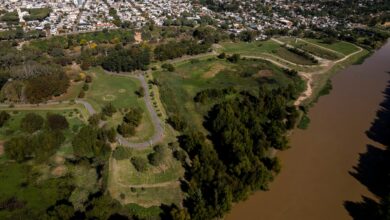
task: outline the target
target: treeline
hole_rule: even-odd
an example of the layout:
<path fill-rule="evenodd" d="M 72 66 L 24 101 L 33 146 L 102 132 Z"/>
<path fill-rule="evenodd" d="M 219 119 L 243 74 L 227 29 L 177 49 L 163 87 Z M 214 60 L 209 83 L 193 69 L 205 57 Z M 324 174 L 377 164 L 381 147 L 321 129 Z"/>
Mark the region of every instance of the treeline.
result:
<path fill-rule="evenodd" d="M 23 64 L 11 67 L 2 71 L 4 76 L 13 79 L 6 82 L 1 89 L 0 97 L 2 101 L 38 103 L 48 100 L 54 96 L 58 96 L 67 91 L 69 84 L 69 79 L 61 67 L 54 64 L 42 64 L 34 61 L 30 61 Z"/>
<path fill-rule="evenodd" d="M 288 142 L 286 136 L 286 132 L 293 127 L 298 116 L 296 108 L 290 104 L 290 99 L 284 96 L 285 92 L 281 89 L 270 90 L 260 86 L 258 95 L 254 96 L 246 92 L 241 92 L 240 96 L 235 99 L 216 104 L 210 111 L 204 124 L 210 133 L 211 144 L 202 133 L 194 131 L 188 132 L 179 138 L 181 147 L 187 152 L 192 162 L 191 166 L 186 165 L 186 170 L 184 186 L 188 195 L 184 202 L 185 209 L 173 208 L 170 214 L 174 217 L 190 214 L 191 219 L 207 219 L 222 218 L 225 213 L 229 211 L 233 202 L 238 202 L 246 198 L 255 190 L 266 190 L 269 183 L 280 169 L 280 164 L 277 158 L 268 156 L 271 149 L 288 149 Z"/>
<path fill-rule="evenodd" d="M 103 59 L 102 63 L 102 67 L 107 70 L 117 72 L 127 72 L 135 70 L 146 70 L 150 62 L 150 50 L 148 47 L 132 46 L 130 49 L 120 48 L 109 52 L 107 56 Z"/>
<path fill-rule="evenodd" d="M 231 88 L 219 89 L 215 89 L 213 88 L 204 90 L 199 92 L 195 95 L 194 100 L 195 102 L 199 102 L 203 104 L 204 104 L 210 100 L 223 98 L 229 95 L 237 93 L 237 90 L 233 87 L 229 87 Z"/>
<path fill-rule="evenodd" d="M 163 61 L 167 60 L 181 57 L 185 55 L 195 55 L 207 52 L 210 50 L 211 45 L 207 43 L 201 44 L 203 43 L 198 43 L 194 40 L 182 40 L 178 42 L 174 41 L 171 41 L 167 43 L 156 46 L 154 50 L 154 57 L 156 60 Z"/>

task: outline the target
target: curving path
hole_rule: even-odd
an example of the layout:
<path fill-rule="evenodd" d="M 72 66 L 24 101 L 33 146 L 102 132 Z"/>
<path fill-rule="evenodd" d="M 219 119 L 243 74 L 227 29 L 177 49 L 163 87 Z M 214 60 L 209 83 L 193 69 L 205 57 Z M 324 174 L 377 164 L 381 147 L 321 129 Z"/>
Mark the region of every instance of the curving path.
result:
<path fill-rule="evenodd" d="M 164 136 L 164 128 L 152 104 L 148 87 L 147 83 L 143 75 L 136 75 L 136 76 L 128 74 L 119 74 L 107 72 L 105 73 L 112 75 L 117 75 L 135 78 L 139 80 L 141 84 L 145 91 L 144 101 L 147 109 L 151 118 L 155 131 L 152 137 L 148 140 L 143 142 L 135 143 L 129 141 L 122 136 L 118 134 L 116 138 L 119 144 L 126 147 L 142 149 L 145 148 L 150 147 L 157 143 L 161 142 Z M 15 107 L 26 108 L 33 108 L 38 106 L 43 107 L 47 106 L 48 107 L 55 105 L 62 104 L 69 104 L 71 101 L 61 101 L 63 102 L 55 101 L 48 101 L 47 103 L 41 104 L 14 104 Z M 97 112 L 90 103 L 83 99 L 76 99 L 75 103 L 83 105 L 90 115 L 96 114 Z M 9 107 L 9 104 L 0 104 L 0 107 Z M 100 123 L 101 126 L 106 123 Z"/>

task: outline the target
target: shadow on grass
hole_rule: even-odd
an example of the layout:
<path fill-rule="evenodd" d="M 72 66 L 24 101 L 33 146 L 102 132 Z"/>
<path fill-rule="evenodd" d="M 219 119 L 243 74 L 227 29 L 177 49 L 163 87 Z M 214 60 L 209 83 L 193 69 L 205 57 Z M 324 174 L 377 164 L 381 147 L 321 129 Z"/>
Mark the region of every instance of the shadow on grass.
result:
<path fill-rule="evenodd" d="M 377 112 L 376 117 L 372 124 L 370 129 L 365 134 L 372 140 L 378 143 L 378 146 L 368 145 L 365 153 L 360 154 L 359 162 L 350 173 L 354 177 L 378 198 L 373 199 L 362 195 L 362 201 L 345 201 L 344 206 L 354 220 L 371 220 L 390 219 L 389 210 L 390 212 L 390 206 L 387 205 L 390 200 L 390 136 L 390 80 L 387 87 L 384 92 L 385 97 L 384 101 L 380 104 L 380 108 Z M 379 144 L 386 146 L 386 150 L 379 146 Z"/>

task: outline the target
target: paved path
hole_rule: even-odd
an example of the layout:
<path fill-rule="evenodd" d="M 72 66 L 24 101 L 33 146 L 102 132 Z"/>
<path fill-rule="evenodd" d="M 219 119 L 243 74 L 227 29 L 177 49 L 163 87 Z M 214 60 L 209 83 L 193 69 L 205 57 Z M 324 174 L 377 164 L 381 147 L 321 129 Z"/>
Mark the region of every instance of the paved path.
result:
<path fill-rule="evenodd" d="M 152 137 L 148 140 L 143 142 L 135 143 L 129 141 L 122 136 L 118 134 L 116 138 L 119 144 L 126 147 L 135 148 L 141 149 L 153 146 L 157 143 L 161 142 L 164 136 L 164 129 L 159 117 L 158 116 L 155 109 L 152 104 L 152 100 L 151 100 L 147 82 L 146 81 L 144 75 L 135 75 L 105 72 L 108 74 L 113 75 L 117 75 L 135 78 L 141 82 L 141 85 L 144 89 L 145 93 L 144 100 L 153 124 L 155 132 Z M 39 106 L 44 108 L 45 106 L 50 107 L 54 105 L 65 104 L 69 104 L 71 101 L 65 101 L 61 102 L 55 101 L 51 101 L 41 104 L 14 104 L 15 107 L 26 108 L 31 108 Z M 97 112 L 90 103 L 83 99 L 76 99 L 75 103 L 83 105 L 90 115 L 96 114 Z M 0 104 L 0 107 L 9 107 L 9 104 Z M 100 124 L 104 125 L 105 123 Z"/>

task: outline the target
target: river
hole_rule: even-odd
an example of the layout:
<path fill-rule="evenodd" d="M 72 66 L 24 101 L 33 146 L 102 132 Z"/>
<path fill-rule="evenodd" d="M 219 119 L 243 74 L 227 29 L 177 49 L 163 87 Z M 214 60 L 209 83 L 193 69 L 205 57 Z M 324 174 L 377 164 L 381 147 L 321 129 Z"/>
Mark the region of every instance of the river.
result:
<path fill-rule="evenodd" d="M 365 132 L 370 128 L 380 104 L 384 98 L 383 93 L 390 79 L 390 52 L 390 41 L 360 65 L 351 66 L 335 75 L 332 79 L 333 89 L 329 95 L 320 98 L 319 102 L 310 110 L 309 115 L 311 122 L 308 130 L 296 130 L 290 138 L 291 149 L 278 153 L 282 163 L 282 171 L 270 185 L 270 190 L 266 192 L 256 192 L 245 201 L 235 205 L 226 219 L 231 220 L 323 220 L 335 220 L 352 219 L 343 205 L 345 201 L 360 201 L 362 195 L 373 197 L 367 189 L 349 173 L 359 161 L 359 154 L 366 152 L 368 144 L 379 145 L 368 138 Z"/>

